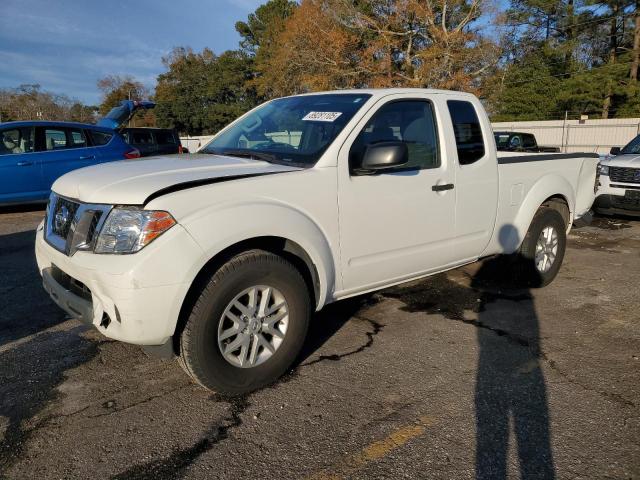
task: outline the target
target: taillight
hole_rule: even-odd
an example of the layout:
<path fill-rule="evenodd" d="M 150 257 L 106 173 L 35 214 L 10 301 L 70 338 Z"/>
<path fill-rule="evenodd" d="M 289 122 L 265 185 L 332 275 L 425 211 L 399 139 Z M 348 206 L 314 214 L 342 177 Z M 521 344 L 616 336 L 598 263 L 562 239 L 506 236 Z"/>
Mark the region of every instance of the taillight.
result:
<path fill-rule="evenodd" d="M 124 153 L 124 158 L 127 159 L 131 159 L 140 158 L 141 156 L 140 151 L 137 149 L 133 148 L 133 149 Z"/>
<path fill-rule="evenodd" d="M 181 154 L 183 153 L 183 149 L 182 145 L 179 145 L 178 149 L 178 153 Z"/>

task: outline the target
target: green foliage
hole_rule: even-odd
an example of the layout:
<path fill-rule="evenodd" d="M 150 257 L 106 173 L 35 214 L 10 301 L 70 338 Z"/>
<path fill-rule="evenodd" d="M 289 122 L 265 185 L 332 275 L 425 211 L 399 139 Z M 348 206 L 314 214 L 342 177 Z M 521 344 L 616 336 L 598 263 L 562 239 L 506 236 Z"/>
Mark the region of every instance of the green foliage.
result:
<path fill-rule="evenodd" d="M 493 121 L 531 120 L 544 120 L 557 117 L 557 99 L 561 89 L 561 80 L 554 76 L 544 56 L 540 55 L 531 55 L 520 62 L 509 66 L 505 70 L 503 80 L 495 86 L 497 95 L 493 100 L 493 108 L 496 113 L 492 117 Z"/>
<path fill-rule="evenodd" d="M 93 123 L 97 116 L 98 112 L 98 106 L 93 106 L 85 105 L 79 102 L 75 102 L 69 109 L 69 120 L 82 123 Z"/>
<path fill-rule="evenodd" d="M 265 4 L 258 7 L 256 11 L 249 15 L 246 22 L 239 21 L 235 24 L 235 28 L 242 38 L 240 44 L 241 49 L 251 55 L 257 55 L 260 50 L 265 51 L 278 33 L 278 28 L 282 22 L 292 14 L 297 5 L 295 1 L 287 0 L 269 0 Z"/>
<path fill-rule="evenodd" d="M 252 60 L 247 54 L 237 51 L 227 51 L 218 56 L 207 48 L 198 54 L 187 48 L 177 48 L 163 60 L 169 70 L 158 77 L 155 99 L 157 106 L 155 110 L 158 125 L 164 127 L 173 127 L 184 133 L 194 135 L 214 133 L 257 104 L 257 97 L 253 88 L 247 85 L 252 76 Z"/>
<path fill-rule="evenodd" d="M 507 24 L 513 28 L 506 38 L 502 67 L 497 69 L 493 78 L 487 84 L 486 99 L 495 120 L 562 119 L 566 112 L 571 119 L 584 114 L 604 118 L 637 115 L 639 111 L 638 86 L 632 71 L 633 55 L 637 58 L 638 52 L 633 52 L 633 37 L 640 35 L 635 24 L 634 5 L 621 0 L 511 0 L 506 14 Z M 491 93 L 489 86 L 499 85 L 498 90 Z"/>

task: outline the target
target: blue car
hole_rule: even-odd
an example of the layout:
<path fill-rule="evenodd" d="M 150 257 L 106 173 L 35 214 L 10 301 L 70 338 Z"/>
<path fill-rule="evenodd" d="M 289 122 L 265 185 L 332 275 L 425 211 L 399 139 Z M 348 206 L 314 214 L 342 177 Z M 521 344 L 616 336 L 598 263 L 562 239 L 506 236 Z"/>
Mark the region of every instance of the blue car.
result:
<path fill-rule="evenodd" d="M 57 178 L 72 170 L 100 163 L 139 157 L 140 152 L 126 143 L 117 129 L 124 125 L 139 108 L 153 108 L 154 104 L 150 102 L 123 101 L 121 105 L 115 108 L 95 125 L 65 122 L 23 121 L 0 123 L 0 205 L 44 202 L 48 199 L 52 185 Z"/>

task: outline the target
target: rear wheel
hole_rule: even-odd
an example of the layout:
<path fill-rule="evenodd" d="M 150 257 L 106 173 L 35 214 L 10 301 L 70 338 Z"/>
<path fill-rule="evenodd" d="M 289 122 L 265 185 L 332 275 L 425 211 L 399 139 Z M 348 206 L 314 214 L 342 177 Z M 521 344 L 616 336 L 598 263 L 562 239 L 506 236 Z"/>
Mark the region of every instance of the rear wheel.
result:
<path fill-rule="evenodd" d="M 537 287 L 543 287 L 552 282 L 559 272 L 564 256 L 566 245 L 566 226 L 562 216 L 556 209 L 541 207 L 534 217 L 520 248 L 518 262 L 518 270 L 519 276 L 528 286 Z"/>
<path fill-rule="evenodd" d="M 223 394 L 233 395 L 244 394 L 273 382 L 289 368 L 299 353 L 306 336 L 311 308 L 307 286 L 300 272 L 287 260 L 269 252 L 254 250 L 236 256 L 220 268 L 210 279 L 194 306 L 180 338 L 180 362 L 185 370 L 199 383 L 207 388 Z"/>

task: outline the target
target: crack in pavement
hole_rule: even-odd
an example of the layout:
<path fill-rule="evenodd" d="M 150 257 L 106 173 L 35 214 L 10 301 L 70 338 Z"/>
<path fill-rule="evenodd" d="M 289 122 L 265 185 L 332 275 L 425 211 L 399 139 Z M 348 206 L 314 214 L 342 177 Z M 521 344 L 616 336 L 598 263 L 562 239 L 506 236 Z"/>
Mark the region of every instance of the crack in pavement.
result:
<path fill-rule="evenodd" d="M 551 369 L 570 383 L 597 394 L 625 407 L 635 407 L 635 403 L 618 394 L 605 391 L 585 385 L 571 377 L 560 368 L 540 347 L 540 338 L 533 338 L 515 333 L 505 329 L 489 325 L 477 319 L 465 318 L 464 311 L 471 311 L 478 314 L 486 311 L 486 306 L 500 300 L 515 302 L 533 301 L 531 294 L 521 289 L 512 291 L 508 293 L 492 288 L 487 278 L 475 279 L 467 275 L 469 280 L 477 282 L 478 287 L 468 286 L 450 280 L 446 274 L 439 274 L 422 281 L 416 285 L 395 287 L 383 293 L 384 296 L 397 299 L 406 304 L 402 309 L 409 312 L 420 312 L 430 314 L 439 314 L 451 320 L 489 331 L 515 345 L 527 348 L 533 357 L 544 361 Z M 505 268 L 500 266 L 495 266 L 491 268 Z M 496 271 L 492 271 L 488 274 L 494 275 Z"/>
<path fill-rule="evenodd" d="M 544 352 L 540 352 L 540 356 L 545 362 L 549 364 L 550 368 L 567 381 L 567 383 L 578 386 L 585 390 L 602 396 L 615 403 L 628 407 L 634 408 L 636 407 L 635 403 L 618 394 L 597 389 L 584 384 L 572 378 L 557 366 L 556 362 L 549 358 Z"/>
<path fill-rule="evenodd" d="M 609 392 L 590 387 L 574 379 L 558 367 L 557 363 L 553 360 L 537 345 L 532 345 L 531 341 L 527 338 L 499 328 L 489 326 L 477 320 L 461 319 L 452 319 L 455 321 L 474 326 L 474 327 L 488 330 L 500 337 L 505 337 L 509 342 L 519 346 L 526 347 L 534 357 L 542 360 L 548 364 L 551 369 L 566 380 L 570 384 L 578 386 L 585 390 L 598 394 L 618 404 L 629 407 L 636 407 L 633 402 L 616 393 Z"/>
<path fill-rule="evenodd" d="M 204 437 L 189 447 L 182 449 L 177 449 L 169 456 L 134 466 L 112 477 L 112 480 L 139 480 L 171 478 L 179 478 L 183 476 L 191 465 L 204 454 L 212 449 L 221 442 L 229 438 L 230 432 L 243 424 L 241 416 L 250 405 L 249 398 L 262 389 L 240 397 L 227 397 L 215 393 L 211 398 L 217 402 L 226 402 L 230 404 L 230 416 L 217 423 L 206 433 Z M 337 361 L 343 358 L 360 353 L 373 345 L 375 336 L 386 326 L 368 318 L 356 315 L 352 317 L 367 323 L 373 327 L 372 331 L 366 332 L 367 341 L 354 350 L 337 355 L 323 355 L 313 361 L 299 365 L 272 384 L 262 388 L 274 388 L 295 378 L 301 369 L 310 365 L 327 360 L 332 361 Z M 102 414 L 98 416 L 110 415 Z"/>
<path fill-rule="evenodd" d="M 192 464 L 201 456 L 210 450 L 218 443 L 229 438 L 230 431 L 242 425 L 242 415 L 250 405 L 248 401 L 248 396 L 234 397 L 225 397 L 214 393 L 212 400 L 219 402 L 228 402 L 230 406 L 230 414 L 221 421 L 212 426 L 203 438 L 188 448 L 180 449 L 175 449 L 173 453 L 167 457 L 136 465 L 110 478 L 113 480 L 137 480 L 174 478 L 181 478 Z"/>
<path fill-rule="evenodd" d="M 321 355 L 317 358 L 306 363 L 301 364 L 298 368 L 306 367 L 325 361 L 339 361 L 344 358 L 350 356 L 360 353 L 372 346 L 374 342 L 374 337 L 380 333 L 385 326 L 385 325 L 365 317 L 356 315 L 356 316 L 351 317 L 368 323 L 373 327 L 373 331 L 366 332 L 367 340 L 363 345 L 351 351 L 340 354 Z"/>
<path fill-rule="evenodd" d="M 108 412 L 94 415 L 90 415 L 86 418 L 94 419 L 106 416 L 110 416 L 125 411 L 129 410 L 136 407 L 150 402 L 156 399 L 164 397 L 171 394 L 189 387 L 193 386 L 193 384 L 189 383 L 166 391 L 159 394 L 152 395 L 141 400 L 125 406 L 121 408 L 114 408 L 116 404 L 114 400 L 108 401 L 103 403 L 103 408 L 108 409 Z M 109 403 L 113 402 L 114 407 L 110 407 Z"/>

